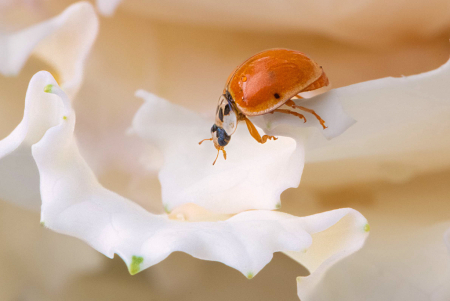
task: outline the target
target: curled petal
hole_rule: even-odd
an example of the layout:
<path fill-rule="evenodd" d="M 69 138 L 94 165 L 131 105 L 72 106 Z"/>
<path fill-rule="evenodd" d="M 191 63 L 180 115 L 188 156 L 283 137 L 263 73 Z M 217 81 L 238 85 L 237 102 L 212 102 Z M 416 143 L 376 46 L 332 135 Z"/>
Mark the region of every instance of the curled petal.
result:
<path fill-rule="evenodd" d="M 70 98 L 73 98 L 82 82 L 84 62 L 96 38 L 98 30 L 98 19 L 91 4 L 87 2 L 80 2 L 72 5 L 59 15 L 51 19 L 14 33 L 6 34 L 0 34 L 0 73 L 9 76 L 18 74 L 30 55 L 34 54 L 48 63 L 58 72 L 58 80 Z"/>
<path fill-rule="evenodd" d="M 37 168 L 31 154 L 31 145 L 39 141 L 47 130 L 58 123 L 62 116 L 65 109 L 63 104 L 57 96 L 51 94 L 45 93 L 43 87 L 55 85 L 58 84 L 48 72 L 42 71 L 33 76 L 29 84 L 25 101 L 25 109 L 23 119 L 10 135 L 0 141 L 0 198 L 30 208 L 35 209 L 39 209 L 39 177 Z"/>
<path fill-rule="evenodd" d="M 313 98 L 320 100 L 330 99 L 340 101 L 345 109 L 358 122 L 342 135 L 331 141 L 326 141 L 317 136 L 313 137 L 309 146 L 312 151 L 308 152 L 308 163 L 342 160 L 343 164 L 334 166 L 333 171 L 327 177 L 335 176 L 334 183 L 344 181 L 368 179 L 367 177 L 384 177 L 406 179 L 419 172 L 429 172 L 450 167 L 450 141 L 449 137 L 450 133 L 450 103 L 449 99 L 450 89 L 448 83 L 450 79 L 450 60 L 438 69 L 417 75 L 398 78 L 384 78 L 335 89 Z"/>
<path fill-rule="evenodd" d="M 199 146 L 198 142 L 211 136 L 210 129 L 214 121 L 207 121 L 195 113 L 176 105 L 170 103 L 147 92 L 140 90 L 135 94 L 146 101 L 133 119 L 133 127 L 136 133 L 146 141 L 157 146 L 163 152 L 164 163 L 159 175 L 162 187 L 162 195 L 164 206 L 169 212 L 178 206 L 188 203 L 194 203 L 210 210 L 223 213 L 235 213 L 250 209 L 280 209 L 280 194 L 289 187 L 298 187 L 304 164 L 304 145 L 302 136 L 295 127 L 284 128 L 280 127 L 273 128 L 271 134 L 282 135 L 291 137 L 279 136 L 277 141 L 269 141 L 262 145 L 257 143 L 249 134 L 245 124 L 242 124 L 232 136 L 231 141 L 226 147 L 227 155 L 226 162 L 221 159 L 212 167 L 217 152 L 212 143 L 208 141 Z M 297 118 L 296 123 L 302 124 Z"/>
<path fill-rule="evenodd" d="M 306 267 L 310 271 L 310 276 L 297 278 L 298 295 L 302 301 L 312 300 L 312 297 L 315 293 L 315 288 L 320 282 L 327 270 L 337 262 L 360 249 L 364 243 L 364 239 L 361 239 L 361 236 L 365 237 L 370 231 L 370 226 L 362 216 L 357 219 L 350 215 L 343 215 L 333 227 L 328 228 L 325 224 L 322 229 L 317 229 L 312 236 L 314 244 L 305 252 L 284 252 L 288 255 Z M 329 214 L 334 211 L 322 213 L 322 215 Z M 316 217 L 327 221 L 321 216 Z"/>
<path fill-rule="evenodd" d="M 366 236 L 364 229 L 367 220 L 359 213 L 351 209 L 341 209 L 306 217 L 296 217 L 282 213 L 264 210 L 243 212 L 224 221 L 212 222 L 183 222 L 171 220 L 165 215 L 153 215 L 136 204 L 102 187 L 80 154 L 73 136 L 76 115 L 72 111 L 55 126 L 48 130 L 42 139 L 32 147 L 33 156 L 39 169 L 42 204 L 41 218 L 47 227 L 55 231 L 80 238 L 108 257 L 112 257 L 117 253 L 126 263 L 130 273 L 134 274 L 161 261 L 174 251 L 183 251 L 199 259 L 219 261 L 236 269 L 249 278 L 253 277 L 271 260 L 273 252 L 282 251 L 299 251 L 314 247 L 316 242 L 310 238 L 316 233 L 334 229 L 338 232 L 348 229 L 362 243 Z M 344 223 L 342 228 L 340 220 L 352 219 L 350 224 Z M 55 87 L 52 93 L 62 93 Z"/>

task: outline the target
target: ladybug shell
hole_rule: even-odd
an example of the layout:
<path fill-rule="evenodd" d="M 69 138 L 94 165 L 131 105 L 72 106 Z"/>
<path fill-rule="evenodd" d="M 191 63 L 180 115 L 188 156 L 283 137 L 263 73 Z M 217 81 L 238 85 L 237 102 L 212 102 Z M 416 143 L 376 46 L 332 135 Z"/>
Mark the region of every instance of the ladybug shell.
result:
<path fill-rule="evenodd" d="M 238 108 L 244 115 L 251 116 L 255 116 L 268 113 L 283 105 L 287 101 L 302 91 L 306 91 L 313 90 L 328 85 L 328 79 L 320 66 L 301 52 L 285 49 L 271 49 L 255 55 L 236 68 L 229 78 L 225 89 L 230 93 Z"/>

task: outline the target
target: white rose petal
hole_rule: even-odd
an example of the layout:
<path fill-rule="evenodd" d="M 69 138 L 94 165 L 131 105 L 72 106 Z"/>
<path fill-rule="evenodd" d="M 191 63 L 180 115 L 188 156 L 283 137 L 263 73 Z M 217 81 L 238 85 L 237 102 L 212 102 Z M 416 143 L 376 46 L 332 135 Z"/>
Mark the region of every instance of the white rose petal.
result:
<path fill-rule="evenodd" d="M 91 4 L 87 2 L 80 2 L 72 5 L 59 15 L 51 19 L 14 33 L 6 34 L 0 34 L 0 73 L 7 76 L 12 76 L 18 74 L 29 57 L 33 54 L 45 61 L 57 70 L 62 87 L 71 98 L 75 96 L 82 82 L 84 62 L 96 38 L 98 30 L 98 19 Z"/>
<path fill-rule="evenodd" d="M 54 86 L 52 92 L 60 96 L 65 106 L 59 117 L 60 123 L 48 130 L 42 139 L 32 147 L 33 156 L 39 169 L 42 204 L 41 218 L 45 226 L 55 231 L 82 239 L 94 248 L 109 257 L 118 254 L 126 263 L 132 275 L 161 261 L 174 251 L 183 251 L 199 259 L 219 261 L 236 269 L 249 278 L 253 277 L 271 260 L 273 252 L 282 251 L 304 251 L 309 248 L 318 254 L 318 261 L 323 261 L 324 253 L 328 256 L 339 256 L 343 249 L 340 242 L 336 246 L 322 243 L 321 232 L 325 236 L 331 235 L 339 241 L 351 241 L 346 250 L 356 251 L 363 243 L 367 235 L 366 226 L 368 221 L 358 212 L 351 209 L 341 209 L 305 217 L 295 217 L 281 212 L 259 210 L 240 213 L 224 221 L 212 222 L 186 222 L 171 220 L 165 215 L 153 215 L 136 204 L 102 187 L 80 154 L 73 136 L 75 121 L 75 113 L 70 108 L 68 99 L 61 90 Z M 351 236 L 353 240 L 347 240 L 346 236 Z M 320 237 L 316 242 L 314 236 Z"/>
<path fill-rule="evenodd" d="M 327 96 L 329 92 L 325 92 L 321 97 L 315 96 L 308 99 L 294 99 L 295 104 L 315 111 L 325 122 L 327 128 L 323 129 L 317 118 L 307 112 L 285 106 L 282 106 L 281 109 L 287 109 L 301 114 L 305 116 L 307 122 L 304 122 L 295 116 L 282 113 L 267 114 L 250 118 L 259 127 L 263 129 L 265 133 L 272 135 L 284 135 L 290 137 L 295 137 L 293 133 L 301 131 L 304 132 L 306 128 L 312 127 L 317 128 L 322 135 L 327 139 L 331 139 L 340 135 L 356 122 L 344 110 L 339 99 Z"/>
<path fill-rule="evenodd" d="M 309 301 L 315 293 L 315 289 L 322 279 L 326 271 L 338 261 L 360 249 L 363 245 L 364 241 L 358 238 L 361 233 L 370 231 L 370 226 L 366 223 L 362 225 L 360 221 L 357 221 L 349 216 L 342 218 L 339 222 L 339 227 L 331 228 L 322 232 L 318 231 L 311 235 L 315 244 L 305 252 L 284 252 L 288 255 L 306 267 L 312 275 L 305 277 L 297 277 L 298 295 L 302 301 Z"/>
<path fill-rule="evenodd" d="M 47 130 L 59 122 L 58 118 L 63 110 L 63 105 L 59 98 L 54 95 L 50 94 L 44 92 L 43 87 L 51 84 L 56 85 L 56 82 L 50 74 L 46 72 L 39 72 L 31 79 L 26 95 L 24 117 L 20 123 L 9 136 L 0 141 L 0 187 L 0 198 L 31 209 L 39 209 L 40 205 L 39 186 L 39 174 L 31 154 L 31 145 L 39 141 Z"/>
<path fill-rule="evenodd" d="M 140 90 L 135 94 L 146 101 L 135 116 L 133 127 L 136 133 L 147 142 L 154 144 L 163 152 L 164 163 L 159 175 L 161 183 L 163 204 L 168 212 L 181 205 L 188 203 L 194 203 L 215 212 L 228 213 L 235 213 L 250 209 L 273 209 L 280 208 L 280 194 L 289 187 L 298 187 L 304 164 L 304 146 L 302 134 L 295 126 L 284 127 L 277 124 L 270 130 L 270 134 L 278 136 L 278 140 L 259 144 L 250 135 L 244 122 L 240 124 L 236 132 L 232 136 L 231 141 L 226 147 L 228 160 L 224 161 L 221 153 L 216 164 L 212 165 L 217 153 L 211 141 L 198 145 L 200 140 L 211 137 L 210 129 L 215 120 L 207 121 L 195 113 L 176 105 L 170 103 L 147 92 Z M 312 99 L 307 102 L 317 106 L 318 112 L 329 118 L 330 126 L 328 130 L 331 136 L 336 136 L 352 124 L 352 120 L 343 113 L 338 104 L 332 102 L 328 108 L 325 100 L 318 104 Z M 303 121 L 298 118 L 294 120 L 287 118 L 288 122 L 303 127 Z M 305 126 L 317 126 L 313 116 Z M 260 122 L 268 128 L 264 120 Z"/>
<path fill-rule="evenodd" d="M 448 97 L 450 90 L 448 83 L 450 79 L 450 60 L 438 69 L 421 74 L 399 78 L 383 78 L 332 90 L 314 98 L 320 100 L 330 99 L 341 102 L 346 111 L 358 122 L 347 131 L 332 141 L 327 141 L 317 136 L 313 137 L 307 162 L 319 162 L 335 160 L 353 159 L 378 156 L 391 156 L 409 153 L 421 154 L 420 160 L 415 156 L 398 160 L 399 164 L 410 164 L 417 169 L 436 168 L 436 163 L 440 166 L 450 166 L 449 156 L 439 157 L 445 160 L 437 162 L 432 158 L 438 154 L 450 151 L 450 118 L 450 102 Z"/>

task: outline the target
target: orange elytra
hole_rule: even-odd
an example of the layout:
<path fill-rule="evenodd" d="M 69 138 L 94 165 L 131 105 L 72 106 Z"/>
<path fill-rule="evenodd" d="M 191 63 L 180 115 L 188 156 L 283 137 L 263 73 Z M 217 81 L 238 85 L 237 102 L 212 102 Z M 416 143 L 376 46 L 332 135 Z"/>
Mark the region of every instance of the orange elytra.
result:
<path fill-rule="evenodd" d="M 245 121 L 249 131 L 253 138 L 260 143 L 264 143 L 269 139 L 277 140 L 277 137 L 265 135 L 261 137 L 256 128 L 247 117 L 262 115 L 270 113 L 281 113 L 294 115 L 306 121 L 306 117 L 297 112 L 286 109 L 279 109 L 283 104 L 295 109 L 299 109 L 315 115 L 325 130 L 325 121 L 311 109 L 296 105 L 292 98 L 296 97 L 301 98 L 298 94 L 304 92 L 315 90 L 327 86 L 329 81 L 322 67 L 302 53 L 297 51 L 285 49 L 270 49 L 257 54 L 251 57 L 233 71 L 228 78 L 222 95 L 217 106 L 215 122 L 211 129 L 212 138 L 202 140 L 199 144 L 206 140 L 212 140 L 218 152 L 214 165 L 221 150 L 226 160 L 226 154 L 224 147 L 229 143 L 231 136 L 236 130 L 239 121 Z"/>

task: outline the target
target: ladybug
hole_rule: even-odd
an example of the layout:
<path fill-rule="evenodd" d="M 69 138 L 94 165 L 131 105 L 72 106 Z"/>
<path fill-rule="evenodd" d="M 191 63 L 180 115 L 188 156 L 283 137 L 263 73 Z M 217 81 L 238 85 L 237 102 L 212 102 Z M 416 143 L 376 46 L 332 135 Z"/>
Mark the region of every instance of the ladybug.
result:
<path fill-rule="evenodd" d="M 244 121 L 252 137 L 258 142 L 262 144 L 271 139 L 278 140 L 273 136 L 265 135 L 261 137 L 256 128 L 247 117 L 277 113 L 289 114 L 299 117 L 306 123 L 305 115 L 286 109 L 278 109 L 283 105 L 308 112 L 314 115 L 325 129 L 325 121 L 311 109 L 296 105 L 292 99 L 295 97 L 300 98 L 299 93 L 318 89 L 329 85 L 328 79 L 322 67 L 302 53 L 297 51 L 285 49 L 270 49 L 252 56 L 234 70 L 228 78 L 223 93 L 220 97 L 216 111 L 215 122 L 211 129 L 212 138 L 202 140 L 199 144 L 207 140 L 212 140 L 218 151 L 214 165 L 221 150 L 226 160 L 226 154 L 224 147 L 230 142 L 231 136 L 236 130 L 239 121 Z"/>

